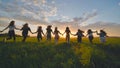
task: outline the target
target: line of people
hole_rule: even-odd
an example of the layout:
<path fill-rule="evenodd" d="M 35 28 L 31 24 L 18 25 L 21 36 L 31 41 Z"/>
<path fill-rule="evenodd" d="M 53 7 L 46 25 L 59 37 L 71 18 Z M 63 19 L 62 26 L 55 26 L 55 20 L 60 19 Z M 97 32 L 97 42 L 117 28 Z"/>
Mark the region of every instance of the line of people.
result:
<path fill-rule="evenodd" d="M 37 39 L 39 43 L 42 39 L 42 35 L 43 35 L 48 38 L 46 39 L 49 41 L 51 41 L 51 34 L 55 35 L 54 36 L 55 42 L 56 45 L 58 43 L 59 39 L 59 34 L 63 35 L 66 34 L 66 42 L 69 43 L 70 43 L 70 34 L 74 36 L 77 36 L 77 42 L 81 43 L 82 41 L 82 37 L 84 37 L 84 34 L 83 33 L 85 32 L 79 29 L 78 30 L 76 33 L 77 34 L 72 34 L 69 28 L 70 27 L 66 27 L 65 32 L 63 34 L 59 31 L 57 27 L 56 26 L 54 32 L 51 27 L 53 26 L 49 25 L 48 25 L 46 29 L 46 36 L 44 33 L 42 29 L 42 26 L 39 26 L 36 32 L 32 32 L 29 26 L 28 27 L 28 23 L 24 24 L 22 28 L 20 29 L 15 26 L 15 21 L 11 21 L 10 23 L 6 28 L 1 31 L 0 32 L 2 32 L 6 30 L 7 29 L 9 29 L 8 34 L 8 38 L 5 38 L 4 41 L 8 40 L 13 38 L 14 41 L 16 41 L 15 30 L 15 29 L 18 30 L 22 31 L 22 35 L 23 37 L 22 42 L 25 42 L 27 37 L 28 37 L 28 32 L 31 32 L 33 34 L 37 33 Z M 96 32 L 98 31 L 93 31 L 90 29 L 88 29 L 86 37 L 87 36 L 88 36 L 90 43 L 94 43 L 92 41 L 94 37 L 93 38 L 93 33 L 95 33 L 100 36 L 100 39 L 101 43 L 107 42 L 106 41 L 107 34 L 104 30 L 100 30 L 100 33 Z"/>

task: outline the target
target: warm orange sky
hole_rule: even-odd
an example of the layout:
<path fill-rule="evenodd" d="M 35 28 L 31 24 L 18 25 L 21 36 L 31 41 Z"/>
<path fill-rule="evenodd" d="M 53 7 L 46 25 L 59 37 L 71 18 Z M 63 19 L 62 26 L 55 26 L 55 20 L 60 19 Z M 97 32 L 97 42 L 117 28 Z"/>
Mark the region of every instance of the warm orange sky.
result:
<path fill-rule="evenodd" d="M 52 28 L 54 31 L 54 27 L 56 27 L 57 26 L 60 31 L 63 32 L 67 26 L 70 27 L 72 33 L 76 33 L 77 29 L 80 29 L 85 31 L 86 33 L 87 29 L 98 30 L 103 29 L 107 32 L 109 36 L 120 36 L 120 15 L 120 0 L 0 0 L 0 28 L 1 30 L 7 26 L 11 20 L 14 20 L 16 22 L 16 26 L 20 28 L 21 28 L 24 23 L 28 23 L 32 31 L 35 32 L 37 28 L 39 25 L 43 26 L 44 33 L 45 32 L 46 32 L 45 28 L 46 30 L 47 25 L 51 25 L 53 26 Z M 17 34 L 21 34 L 21 32 L 20 31 L 16 31 Z M 4 33 L 8 31 L 6 29 L 6 31 Z"/>

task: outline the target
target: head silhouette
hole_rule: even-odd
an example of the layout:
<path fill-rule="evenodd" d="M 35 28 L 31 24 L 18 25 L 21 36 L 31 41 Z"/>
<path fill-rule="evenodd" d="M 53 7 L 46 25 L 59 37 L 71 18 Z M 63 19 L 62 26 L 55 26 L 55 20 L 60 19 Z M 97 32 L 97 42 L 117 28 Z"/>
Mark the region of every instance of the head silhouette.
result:
<path fill-rule="evenodd" d="M 28 23 L 26 23 L 22 26 L 24 27 L 28 27 Z"/>
<path fill-rule="evenodd" d="M 9 25 L 10 26 L 14 26 L 15 22 L 15 21 L 12 20 Z"/>
<path fill-rule="evenodd" d="M 47 26 L 47 30 L 50 29 L 51 29 L 51 27 L 53 26 L 49 25 Z"/>
<path fill-rule="evenodd" d="M 87 32 L 88 34 L 92 33 L 92 30 L 90 29 L 89 28 Z"/>
<path fill-rule="evenodd" d="M 69 27 L 66 27 L 66 30 L 69 30 Z"/>
<path fill-rule="evenodd" d="M 43 26 L 38 26 L 38 29 L 41 29 L 42 27 Z"/>
<path fill-rule="evenodd" d="M 48 28 L 51 28 L 53 26 L 49 25 L 48 24 Z"/>
<path fill-rule="evenodd" d="M 100 30 L 100 32 L 105 32 L 102 30 Z"/>
<path fill-rule="evenodd" d="M 57 30 L 57 27 L 55 27 L 55 30 Z"/>
<path fill-rule="evenodd" d="M 79 30 L 78 28 L 78 32 L 81 32 L 80 28 Z"/>

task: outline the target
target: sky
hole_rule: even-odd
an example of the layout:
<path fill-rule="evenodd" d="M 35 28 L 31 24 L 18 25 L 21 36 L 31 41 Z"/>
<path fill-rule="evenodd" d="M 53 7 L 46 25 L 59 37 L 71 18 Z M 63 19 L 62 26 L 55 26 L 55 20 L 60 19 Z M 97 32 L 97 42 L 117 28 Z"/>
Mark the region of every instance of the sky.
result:
<path fill-rule="evenodd" d="M 98 32 L 100 29 L 104 29 L 110 37 L 111 36 L 120 36 L 120 30 L 119 32 L 120 26 L 120 0 L 0 0 L 0 30 L 4 29 L 9 23 L 12 19 L 13 20 L 17 23 L 14 24 L 19 28 L 21 28 L 23 24 L 28 23 L 32 31 L 34 32 L 36 31 L 38 26 L 42 26 L 45 33 L 47 25 L 52 25 L 52 29 L 57 26 L 60 32 L 62 33 L 64 32 L 66 27 L 70 27 L 71 32 L 74 34 L 76 33 L 78 29 L 84 30 L 85 32 L 89 29 L 92 29 L 93 31 L 97 30 Z M 17 30 L 16 31 L 17 34 L 21 34 L 21 32 Z M 8 31 L 7 29 L 4 33 Z"/>

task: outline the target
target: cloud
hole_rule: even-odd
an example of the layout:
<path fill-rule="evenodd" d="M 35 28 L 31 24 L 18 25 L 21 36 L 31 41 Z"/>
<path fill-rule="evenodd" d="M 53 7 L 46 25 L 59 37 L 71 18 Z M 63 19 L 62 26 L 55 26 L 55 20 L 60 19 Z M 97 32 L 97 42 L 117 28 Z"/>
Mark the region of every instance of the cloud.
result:
<path fill-rule="evenodd" d="M 93 11 L 91 12 L 82 14 L 84 15 L 80 17 L 76 17 L 72 19 L 67 16 L 61 15 L 61 19 L 64 19 L 62 20 L 57 20 L 50 22 L 55 26 L 64 27 L 68 26 L 72 28 L 73 28 L 77 29 L 75 28 L 79 29 L 77 28 L 84 26 L 81 24 L 83 24 L 89 20 L 95 17 L 96 15 L 97 17 L 97 11 Z M 88 25 L 90 23 L 85 23 Z M 65 21 L 63 20 L 66 19 Z M 68 22 L 68 20 L 69 20 L 69 21 Z"/>
<path fill-rule="evenodd" d="M 120 7 L 120 2 L 118 4 Z"/>
<path fill-rule="evenodd" d="M 1 24 L 0 22 L 0 27 L 4 27 L 9 26 L 7 25 L 9 24 L 4 21 L 0 20 Z"/>
<path fill-rule="evenodd" d="M 61 21 L 67 21 L 68 22 L 73 20 L 68 16 L 63 15 L 61 14 L 62 15 L 57 15 L 59 19 L 59 21 L 63 22 Z"/>
<path fill-rule="evenodd" d="M 16 0 L 14 1 L 1 1 L 0 8 L 1 9 L 0 12 L 0 14 L 1 12 L 0 17 L 3 17 L 10 18 L 23 21 L 28 22 L 33 22 L 33 25 L 36 21 L 36 25 L 38 22 L 38 24 L 42 24 L 46 22 L 48 22 L 48 17 L 56 16 L 57 11 L 57 7 L 51 2 L 56 2 L 53 0 L 50 1 L 50 3 L 46 1 L 48 0 Z"/>
<path fill-rule="evenodd" d="M 1 9 L 0 12 L 0 14 L 1 12 L 0 17 L 5 17 L 7 18 L 19 20 L 27 22 L 31 24 L 49 24 L 50 20 L 49 22 L 49 17 L 58 17 L 61 19 L 59 20 L 57 21 L 60 22 L 65 23 L 65 24 L 70 26 L 77 25 L 77 26 L 82 24 L 91 19 L 97 15 L 97 11 L 95 10 L 94 10 L 91 12 L 84 13 L 82 17 L 80 17 L 70 18 L 69 16 L 59 15 L 57 14 L 58 10 L 56 6 L 55 5 L 55 0 L 48 0 L 50 1 L 46 0 L 16 0 L 14 1 L 13 1 L 9 2 L 11 1 L 5 2 L 6 1 L 1 1 L 0 8 Z M 56 23 L 52 22 L 50 22 L 54 24 Z"/>
<path fill-rule="evenodd" d="M 103 29 L 104 30 L 108 33 L 109 36 L 120 36 L 120 31 L 119 33 L 120 25 L 120 24 L 113 23 L 111 22 L 106 22 L 101 21 L 91 24 L 88 25 L 83 27 L 82 28 L 86 30 L 88 29 L 99 30 Z"/>
<path fill-rule="evenodd" d="M 46 0 L 42 0 L 42 3 L 46 3 Z"/>
<path fill-rule="evenodd" d="M 62 21 L 53 21 L 52 25 L 54 26 L 58 26 L 56 27 L 60 28 L 60 30 L 64 31 L 67 26 L 70 27 L 70 28 L 73 34 L 74 33 L 78 30 L 76 29 L 81 29 L 85 31 L 85 32 L 89 29 L 96 30 L 100 31 L 99 30 L 103 29 L 107 32 L 109 36 L 120 36 L 120 31 L 119 33 L 120 25 L 120 24 L 113 23 L 111 22 L 107 22 L 101 21 L 95 22 L 91 24 L 85 25 L 87 26 L 77 25 L 79 24 L 74 21 L 78 21 L 82 19 L 83 18 L 79 19 L 76 19 L 70 22 Z"/>

